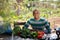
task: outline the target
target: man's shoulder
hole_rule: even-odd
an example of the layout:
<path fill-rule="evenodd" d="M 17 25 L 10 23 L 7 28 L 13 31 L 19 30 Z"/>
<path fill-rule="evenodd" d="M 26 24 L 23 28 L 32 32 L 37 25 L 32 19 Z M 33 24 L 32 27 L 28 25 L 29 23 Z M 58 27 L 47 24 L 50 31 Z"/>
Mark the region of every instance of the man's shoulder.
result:
<path fill-rule="evenodd" d="M 31 18 L 27 21 L 34 21 L 34 18 Z"/>
<path fill-rule="evenodd" d="M 43 21 L 47 20 L 46 19 L 41 17 L 40 19 Z"/>

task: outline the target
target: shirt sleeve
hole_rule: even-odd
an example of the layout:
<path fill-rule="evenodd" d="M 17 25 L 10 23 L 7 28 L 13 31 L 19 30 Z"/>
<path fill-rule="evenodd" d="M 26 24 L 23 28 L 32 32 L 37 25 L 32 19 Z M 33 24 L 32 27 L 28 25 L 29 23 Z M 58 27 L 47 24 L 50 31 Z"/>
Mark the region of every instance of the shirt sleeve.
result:
<path fill-rule="evenodd" d="M 28 28 L 30 24 L 30 23 L 31 22 L 27 21 L 24 26 L 26 28 Z"/>
<path fill-rule="evenodd" d="M 47 20 L 45 23 L 45 28 L 46 28 L 48 33 L 51 33 L 50 24 Z"/>

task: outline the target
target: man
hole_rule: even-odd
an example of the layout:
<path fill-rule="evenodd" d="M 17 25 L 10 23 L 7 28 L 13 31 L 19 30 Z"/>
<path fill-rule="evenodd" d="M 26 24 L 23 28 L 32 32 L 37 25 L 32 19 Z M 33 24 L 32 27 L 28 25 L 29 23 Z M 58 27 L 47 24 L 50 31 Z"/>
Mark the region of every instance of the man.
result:
<path fill-rule="evenodd" d="M 28 28 L 30 24 L 34 30 L 37 30 L 44 31 L 45 27 L 48 33 L 52 32 L 50 30 L 50 26 L 48 22 L 48 21 L 43 18 L 40 18 L 40 14 L 38 10 L 36 8 L 33 12 L 33 14 L 34 18 L 32 18 L 26 22 L 27 23 L 23 26 L 27 28 Z"/>

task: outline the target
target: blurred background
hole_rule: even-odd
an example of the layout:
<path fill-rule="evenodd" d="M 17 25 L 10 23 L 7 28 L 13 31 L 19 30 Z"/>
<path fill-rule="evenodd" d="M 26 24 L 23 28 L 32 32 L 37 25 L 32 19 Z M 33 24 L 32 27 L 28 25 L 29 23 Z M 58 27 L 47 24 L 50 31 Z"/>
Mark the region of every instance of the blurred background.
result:
<path fill-rule="evenodd" d="M 51 27 L 53 29 L 54 27 L 60 27 L 60 0 L 0 0 L 0 25 L 4 25 L 5 27 L 4 28 L 6 28 L 6 26 L 5 25 L 8 25 L 8 23 L 10 23 L 12 28 L 13 28 L 13 25 L 15 25 L 13 24 L 14 22 L 25 22 L 34 16 L 32 15 L 32 12 L 34 9 L 38 9 L 40 12 L 41 14 L 40 17 L 43 17 L 46 18 L 50 23 L 51 24 Z M 6 24 L 4 25 L 4 24 Z"/>

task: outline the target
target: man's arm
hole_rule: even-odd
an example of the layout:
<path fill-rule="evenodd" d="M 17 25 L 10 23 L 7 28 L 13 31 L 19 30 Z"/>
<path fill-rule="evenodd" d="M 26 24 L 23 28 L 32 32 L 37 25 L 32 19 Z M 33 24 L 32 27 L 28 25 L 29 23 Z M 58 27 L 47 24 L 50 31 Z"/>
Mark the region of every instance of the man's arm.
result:
<path fill-rule="evenodd" d="M 30 23 L 31 22 L 27 21 L 24 26 L 23 28 L 28 28 L 30 24 Z"/>
<path fill-rule="evenodd" d="M 50 25 L 48 21 L 45 22 L 45 26 L 46 28 L 48 33 L 51 33 Z"/>

